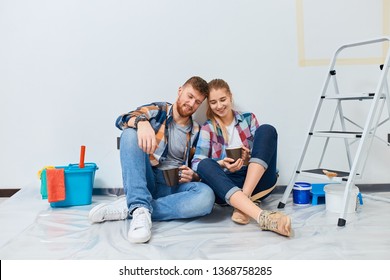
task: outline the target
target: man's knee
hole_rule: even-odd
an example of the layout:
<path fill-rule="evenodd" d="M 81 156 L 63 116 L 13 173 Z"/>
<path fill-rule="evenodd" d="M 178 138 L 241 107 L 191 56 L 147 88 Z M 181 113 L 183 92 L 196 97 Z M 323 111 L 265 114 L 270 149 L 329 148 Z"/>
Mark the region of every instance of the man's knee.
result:
<path fill-rule="evenodd" d="M 137 136 L 137 132 L 136 130 L 131 128 L 128 128 L 123 130 L 120 139 L 120 147 L 127 147 L 130 145 L 137 144 L 138 140 Z"/>
<path fill-rule="evenodd" d="M 207 215 L 207 214 L 211 213 L 212 210 L 214 205 L 215 199 L 215 195 L 213 191 L 209 186 L 205 184 L 200 182 L 198 188 L 199 186 L 199 202 L 203 205 L 199 205 L 201 210 L 202 208 L 203 210 L 203 215 Z"/>

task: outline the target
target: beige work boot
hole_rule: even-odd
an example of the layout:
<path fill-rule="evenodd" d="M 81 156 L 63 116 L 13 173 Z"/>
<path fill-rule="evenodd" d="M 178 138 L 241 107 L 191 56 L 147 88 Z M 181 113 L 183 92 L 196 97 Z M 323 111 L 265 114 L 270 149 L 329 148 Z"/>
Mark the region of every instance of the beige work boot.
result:
<path fill-rule="evenodd" d="M 262 230 L 267 230 L 275 232 L 281 235 L 289 237 L 291 234 L 291 221 L 290 217 L 286 215 L 281 212 L 276 211 L 272 211 L 262 210 L 262 211 L 259 216 L 259 224 Z"/>

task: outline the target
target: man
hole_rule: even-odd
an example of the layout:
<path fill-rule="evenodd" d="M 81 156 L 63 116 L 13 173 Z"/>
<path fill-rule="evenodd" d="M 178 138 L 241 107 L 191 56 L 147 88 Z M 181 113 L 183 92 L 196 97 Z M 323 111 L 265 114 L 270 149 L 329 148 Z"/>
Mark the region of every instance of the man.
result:
<path fill-rule="evenodd" d="M 129 240 L 134 243 L 143 243 L 148 241 L 151 237 L 152 220 L 167 220 L 196 217 L 209 214 L 212 210 L 215 198 L 212 190 L 206 185 L 200 182 L 196 173 L 190 168 L 191 156 L 191 151 L 195 148 L 200 127 L 192 118 L 193 114 L 207 97 L 209 92 L 207 81 L 195 76 L 186 81 L 178 90 L 178 96 L 176 101 L 173 105 L 166 102 L 157 102 L 139 107 L 135 110 L 117 117 L 116 126 L 123 131 L 120 140 L 120 156 L 125 196 L 109 204 L 104 203 L 96 206 L 89 212 L 89 218 L 92 223 L 103 222 L 109 220 L 122 220 L 131 215 L 132 219 L 128 235 Z M 180 170 L 180 177 L 179 184 L 173 187 L 167 186 L 163 174 L 163 170 L 178 166 Z"/>

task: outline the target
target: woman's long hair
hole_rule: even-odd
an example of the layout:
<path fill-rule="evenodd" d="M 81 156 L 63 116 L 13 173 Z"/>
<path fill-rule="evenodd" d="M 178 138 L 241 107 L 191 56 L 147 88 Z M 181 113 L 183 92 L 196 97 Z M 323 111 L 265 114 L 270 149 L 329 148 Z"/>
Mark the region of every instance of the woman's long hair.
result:
<path fill-rule="evenodd" d="M 209 103 L 207 103 L 207 110 L 206 115 L 209 120 L 211 120 L 213 126 L 215 131 L 217 131 L 217 121 L 221 128 L 223 137 L 224 138 L 226 143 L 229 141 L 226 127 L 217 115 L 216 116 L 210 107 Z M 210 92 L 214 89 L 214 90 L 225 89 L 229 98 L 230 98 L 233 103 L 233 97 L 229 87 L 228 83 L 221 79 L 213 79 L 208 83 Z"/>

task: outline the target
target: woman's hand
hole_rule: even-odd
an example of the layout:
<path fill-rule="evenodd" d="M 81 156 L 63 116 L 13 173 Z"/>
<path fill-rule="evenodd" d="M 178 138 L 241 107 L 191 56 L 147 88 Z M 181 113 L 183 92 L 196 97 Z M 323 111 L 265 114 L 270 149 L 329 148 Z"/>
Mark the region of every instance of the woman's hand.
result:
<path fill-rule="evenodd" d="M 241 157 L 245 165 L 246 163 L 246 166 L 249 162 L 250 156 L 250 150 L 246 147 L 244 146 L 240 147 L 242 148 Z"/>
<path fill-rule="evenodd" d="M 234 160 L 234 159 L 226 157 L 226 158 L 223 159 L 222 166 L 229 170 L 231 172 L 235 172 L 241 169 L 244 163 L 243 159 L 241 158 L 235 161 Z"/>

